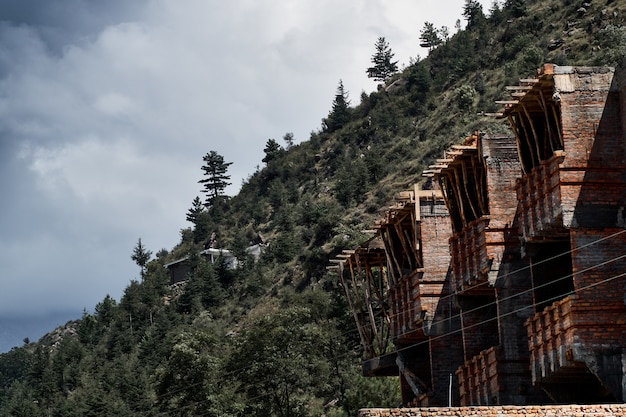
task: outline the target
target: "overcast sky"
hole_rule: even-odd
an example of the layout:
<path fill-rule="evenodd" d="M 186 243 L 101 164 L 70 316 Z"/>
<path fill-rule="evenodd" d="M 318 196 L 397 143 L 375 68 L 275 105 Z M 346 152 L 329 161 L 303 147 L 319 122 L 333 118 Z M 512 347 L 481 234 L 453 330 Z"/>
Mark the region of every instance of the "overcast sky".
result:
<path fill-rule="evenodd" d="M 85 307 L 89 311 L 108 294 L 119 300 L 128 281 L 139 278 L 139 269 L 129 257 L 139 237 L 152 252 L 173 247 L 179 240 L 179 231 L 188 226 L 184 215 L 200 189 L 202 156 L 214 149 L 229 162 L 233 185 L 227 194 L 234 195 L 244 179 L 260 165 L 266 140 L 273 137 L 280 143 L 285 132 L 293 132 L 297 142 L 306 140 L 328 113 L 340 78 L 355 105 L 362 91 L 372 92 L 377 84 L 365 76 L 377 37 L 385 36 L 401 65 L 425 51 L 419 48 L 419 32 L 426 20 L 454 31 L 455 21 L 461 17 L 463 0 L 13 0 L 0 1 L 0 318 L 68 312 L 78 317 Z"/>

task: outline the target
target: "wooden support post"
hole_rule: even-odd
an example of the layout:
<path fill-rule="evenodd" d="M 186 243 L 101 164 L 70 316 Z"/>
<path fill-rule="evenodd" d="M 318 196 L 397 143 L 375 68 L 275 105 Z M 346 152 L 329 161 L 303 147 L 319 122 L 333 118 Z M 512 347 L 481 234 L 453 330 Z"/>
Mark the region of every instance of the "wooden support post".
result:
<path fill-rule="evenodd" d="M 528 112 L 527 108 L 524 103 L 522 103 L 522 107 L 530 125 L 534 140 L 535 140 L 535 148 L 537 152 L 537 162 L 536 166 L 539 166 L 542 159 L 540 146 L 539 145 L 539 136 L 538 136 L 533 122 L 529 112 Z"/>
<path fill-rule="evenodd" d="M 413 260 L 412 247 L 410 243 L 410 238 L 406 235 L 406 231 L 403 225 L 403 220 L 409 215 L 406 212 L 404 215 L 396 219 L 396 221 L 394 224 L 394 228 L 402 246 L 405 256 L 409 263 L 409 267 L 411 270 L 415 268 Z M 402 271 L 400 271 L 401 275 L 402 277 Z"/>
<path fill-rule="evenodd" d="M 484 198 L 486 195 L 484 188 L 483 190 L 484 181 L 483 181 L 486 170 L 482 164 L 479 165 L 481 169 L 477 169 L 478 161 L 475 159 L 480 158 L 481 162 L 483 160 L 480 154 L 475 158 L 471 159 L 472 168 L 474 176 L 475 182 L 474 180 L 478 201 L 479 209 L 482 215 L 488 214 L 487 202 Z"/>
<path fill-rule="evenodd" d="M 344 276 L 344 266 L 342 261 L 339 265 L 339 271 L 338 271 L 341 284 L 343 286 L 347 301 L 350 309 L 353 315 L 362 344 L 365 351 L 373 358 L 370 346 L 371 344 L 367 337 L 360 320 L 355 306 L 354 305 L 349 288 Z"/>
<path fill-rule="evenodd" d="M 372 302 L 370 292 L 370 286 L 368 280 L 368 278 L 362 269 L 359 256 L 356 256 L 355 259 L 356 263 L 357 271 L 361 277 L 364 277 L 362 286 L 363 290 L 364 302 L 368 317 L 372 334 L 372 338 L 377 342 L 379 341 L 379 337 L 373 310 L 372 307 Z M 379 356 L 379 351 L 375 348 L 378 346 L 374 345 L 372 349 L 374 353 L 374 356 Z"/>
<path fill-rule="evenodd" d="M 451 186 L 455 192 L 455 198 L 457 202 L 461 217 L 460 221 L 461 220 L 463 227 L 467 226 L 467 218 L 465 214 L 463 201 L 463 197 L 459 188 L 460 188 L 461 182 L 456 168 L 453 167 L 452 171 L 455 178 L 456 186 Z"/>
<path fill-rule="evenodd" d="M 464 187 L 466 197 L 471 209 L 475 219 L 477 219 L 481 216 L 476 208 L 476 203 L 469 192 L 469 187 L 467 173 L 467 168 L 464 160 L 461 160 L 461 168 L 463 180 L 463 189 Z"/>
<path fill-rule="evenodd" d="M 521 149 L 521 139 L 519 129 L 517 124 L 510 113 L 507 118 L 510 126 L 516 138 L 517 149 L 520 161 L 520 166 L 523 174 L 525 175 L 528 171 L 527 167 L 525 166 L 525 162 L 523 159 Z"/>

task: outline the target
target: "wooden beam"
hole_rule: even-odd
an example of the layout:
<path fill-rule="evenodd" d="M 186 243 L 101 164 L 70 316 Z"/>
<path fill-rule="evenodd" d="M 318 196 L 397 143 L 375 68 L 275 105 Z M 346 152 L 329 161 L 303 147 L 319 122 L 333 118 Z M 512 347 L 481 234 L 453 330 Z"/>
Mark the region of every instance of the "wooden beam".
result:
<path fill-rule="evenodd" d="M 528 111 L 526 106 L 522 103 L 522 107 L 530 125 L 533 135 L 535 143 L 535 148 L 537 152 L 537 166 L 539 165 L 542 159 L 541 156 L 541 150 L 539 146 L 539 137 L 537 133 L 532 119 L 529 112 Z"/>
<path fill-rule="evenodd" d="M 457 185 L 452 187 L 455 195 L 455 199 L 460 212 L 461 218 L 461 222 L 465 227 L 467 224 L 467 220 L 465 215 L 463 202 L 462 197 L 460 190 L 461 182 L 459 178 L 457 170 L 453 168 L 453 174 L 455 178 L 455 181 Z"/>
<path fill-rule="evenodd" d="M 370 340 L 368 340 L 367 334 L 362 326 L 362 324 L 355 306 L 352 299 L 350 295 L 351 293 L 344 277 L 343 276 L 343 268 L 340 268 L 339 274 L 340 280 L 345 292 L 348 304 L 353 314 L 364 350 L 369 353 L 372 358 L 373 356 L 372 351 L 370 346 L 371 344 Z"/>
<path fill-rule="evenodd" d="M 477 150 L 476 146 L 468 145 L 451 145 L 451 148 L 454 150 L 469 150 L 467 151 Z"/>
<path fill-rule="evenodd" d="M 463 160 L 461 163 L 461 168 L 463 180 L 463 186 L 467 200 L 474 215 L 474 220 L 479 218 L 480 216 L 476 207 L 475 206 L 475 202 L 473 201 L 469 192 L 470 187 L 468 181 L 467 169 L 466 165 Z"/>
<path fill-rule="evenodd" d="M 416 182 L 414 185 L 415 202 L 414 207 L 414 211 L 415 221 L 417 222 L 421 221 L 421 207 L 420 194 L 420 190 L 418 189 L 418 185 Z"/>
<path fill-rule="evenodd" d="M 527 170 L 522 159 L 521 146 L 521 141 L 519 129 L 516 123 L 514 122 L 513 117 L 510 113 L 507 118 L 509 122 L 509 124 L 516 138 L 517 151 L 519 156 L 520 162 L 520 166 L 522 170 L 523 174 L 526 174 Z"/>
<path fill-rule="evenodd" d="M 478 199 L 478 203 L 481 216 L 485 215 L 488 211 L 487 206 L 487 201 L 484 201 L 483 198 L 487 193 L 483 193 L 483 180 L 485 173 L 485 169 L 478 169 L 477 164 L 479 162 L 476 158 L 472 158 L 471 161 L 474 178 L 475 187 Z M 483 165 L 479 165 L 480 168 L 484 168 Z"/>

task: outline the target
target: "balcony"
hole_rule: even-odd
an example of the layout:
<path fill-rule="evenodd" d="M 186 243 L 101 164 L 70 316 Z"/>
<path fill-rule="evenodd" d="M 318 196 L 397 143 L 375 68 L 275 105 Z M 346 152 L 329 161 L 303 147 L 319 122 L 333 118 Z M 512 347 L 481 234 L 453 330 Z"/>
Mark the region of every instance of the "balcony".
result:
<path fill-rule="evenodd" d="M 625 326 L 624 305 L 595 303 L 575 295 L 570 295 L 546 308 L 526 321 L 525 325 L 528 333 L 532 382 L 544 389 L 555 402 L 612 402 L 625 400 L 622 384 L 622 356 L 625 352 L 623 346 Z"/>
<path fill-rule="evenodd" d="M 520 228 L 525 237 L 534 237 L 563 227 L 563 213 L 561 197 L 561 189 L 559 165 L 563 160 L 561 152 L 555 152 L 554 156 L 547 160 L 543 161 L 522 178 L 517 181 L 517 195 L 521 205 Z"/>
<path fill-rule="evenodd" d="M 492 294 L 495 281 L 507 246 L 518 243 L 510 238 L 510 229 L 489 228 L 490 216 L 483 216 L 473 221 L 450 239 L 450 248 L 452 256 L 452 266 L 454 274 L 455 289 L 467 295 L 477 295 Z"/>

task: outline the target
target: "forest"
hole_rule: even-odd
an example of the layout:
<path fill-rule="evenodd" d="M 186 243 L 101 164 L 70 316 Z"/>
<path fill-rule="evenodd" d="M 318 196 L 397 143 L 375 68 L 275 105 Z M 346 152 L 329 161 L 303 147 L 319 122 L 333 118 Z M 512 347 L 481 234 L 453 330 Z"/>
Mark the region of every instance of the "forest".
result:
<path fill-rule="evenodd" d="M 180 230 L 180 242 L 171 249 L 149 250 L 149 242 L 138 241 L 130 256 L 137 264 L 142 279 L 129 283 L 119 301 L 107 295 L 89 313 L 56 329 L 36 342 L 25 340 L 24 345 L 0 355 L 0 416 L 111 416 L 323 416 L 332 417 L 355 416 L 360 407 L 395 407 L 401 402 L 397 378 L 367 378 L 361 375 L 362 348 L 353 318 L 334 274 L 326 269 L 330 259 L 364 241 L 373 222 L 391 205 L 396 194 L 424 180 L 420 173 L 452 143 L 458 143 L 475 131 L 508 132 L 508 125 L 488 115 L 500 110 L 495 101 L 505 96 L 504 88 L 532 75 L 545 61 L 561 65 L 620 65 L 626 56 L 625 0 L 497 0 L 487 11 L 476 0 L 466 0 L 463 10 L 464 29 L 438 28 L 428 22 L 416 31 L 416 44 L 429 48 L 429 55 L 399 70 L 393 59 L 393 48 L 381 34 L 372 47 L 372 67 L 362 69 L 379 84 L 377 91 L 352 99 L 339 79 L 336 92 L 329 92 L 330 110 L 308 139 L 295 145 L 292 133 L 267 140 L 261 167 L 247 178 L 237 196 L 225 196 L 230 162 L 209 148 L 206 155 L 198 155 L 198 195 L 184 214 L 191 227 Z M 186 280 L 172 284 L 168 264 L 185 258 Z M 212 262 L 200 253 L 207 248 L 227 249 L 236 260 L 233 265 L 225 255 Z M 255 256 L 246 248 L 260 246 L 262 254 Z"/>

